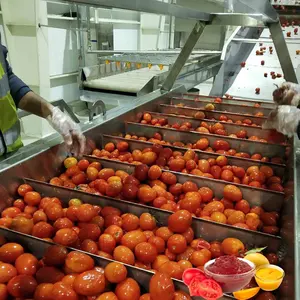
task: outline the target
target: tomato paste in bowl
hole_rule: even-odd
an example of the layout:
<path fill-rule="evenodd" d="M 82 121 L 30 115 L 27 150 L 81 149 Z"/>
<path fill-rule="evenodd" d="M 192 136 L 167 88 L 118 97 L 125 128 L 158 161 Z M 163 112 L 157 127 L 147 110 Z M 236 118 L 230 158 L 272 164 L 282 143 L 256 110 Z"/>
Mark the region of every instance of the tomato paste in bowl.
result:
<path fill-rule="evenodd" d="M 224 293 L 230 293 L 241 290 L 247 285 L 248 285 L 254 275 L 255 271 L 255 265 L 251 262 L 244 259 L 233 256 L 222 256 L 206 263 L 204 267 L 204 271 L 206 276 L 213 279 L 220 284 Z"/>

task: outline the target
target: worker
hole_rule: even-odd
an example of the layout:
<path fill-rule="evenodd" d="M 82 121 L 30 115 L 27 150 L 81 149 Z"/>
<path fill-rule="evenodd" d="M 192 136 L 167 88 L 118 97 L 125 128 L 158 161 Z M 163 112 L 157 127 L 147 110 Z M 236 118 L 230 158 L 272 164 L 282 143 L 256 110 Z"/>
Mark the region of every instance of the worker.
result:
<path fill-rule="evenodd" d="M 30 89 L 25 83 L 14 74 L 7 60 L 7 49 L 2 44 L 0 35 L 0 156 L 17 150 L 23 146 L 20 134 L 20 123 L 17 112 L 17 108 L 21 109 L 46 119 L 55 130 L 62 135 L 66 144 L 71 152 L 75 155 L 79 155 L 83 154 L 85 146 L 85 138 L 78 124 L 74 123 L 69 116 L 65 115 L 58 107 L 55 107 L 33 92 Z"/>
<path fill-rule="evenodd" d="M 273 98 L 274 102 L 278 105 L 270 114 L 267 120 L 263 125 L 263 129 L 275 129 L 280 132 L 287 136 L 292 137 L 297 132 L 300 139 L 300 109 L 298 109 L 300 102 L 300 85 L 288 82 L 285 82 L 277 89 L 273 93 Z"/>

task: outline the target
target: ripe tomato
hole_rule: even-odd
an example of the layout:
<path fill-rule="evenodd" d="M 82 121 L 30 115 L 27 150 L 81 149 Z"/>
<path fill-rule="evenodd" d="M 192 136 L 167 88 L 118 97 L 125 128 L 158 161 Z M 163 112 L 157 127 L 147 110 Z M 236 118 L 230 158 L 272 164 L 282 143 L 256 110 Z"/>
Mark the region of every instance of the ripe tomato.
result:
<path fill-rule="evenodd" d="M 53 245 L 49 247 L 48 247 L 44 254 L 44 263 L 48 266 L 60 266 L 64 264 L 68 253 L 67 249 L 65 247 L 58 245 Z"/>
<path fill-rule="evenodd" d="M 127 247 L 132 250 L 140 243 L 148 241 L 145 235 L 142 231 L 139 230 L 135 230 L 130 232 L 125 233 L 121 240 L 121 243 L 122 245 Z"/>
<path fill-rule="evenodd" d="M 151 263 L 153 263 L 158 253 L 157 252 L 156 247 L 152 244 L 148 242 L 142 242 L 137 245 L 134 250 L 135 252 L 135 256 L 137 259 L 139 261 L 146 264 Z"/>
<path fill-rule="evenodd" d="M 15 266 L 19 274 L 32 275 L 33 275 L 36 273 L 38 266 L 38 261 L 36 257 L 29 253 L 24 253 L 17 258 L 15 262 Z"/>
<path fill-rule="evenodd" d="M 24 197 L 27 192 L 33 191 L 33 189 L 30 185 L 26 184 L 23 184 L 19 186 L 17 192 L 18 190 L 18 194 L 22 197 Z"/>
<path fill-rule="evenodd" d="M 205 299 L 216 299 L 220 298 L 223 294 L 222 289 L 219 284 L 215 281 L 211 279 L 206 279 L 202 280 L 197 277 L 195 277 L 192 281 L 189 286 L 191 296 L 199 296 L 204 298 Z"/>
<path fill-rule="evenodd" d="M 2 284 L 6 283 L 12 279 L 14 277 L 18 275 L 17 270 L 13 265 L 6 263 L 0 262 L 0 284 Z"/>
<path fill-rule="evenodd" d="M 127 271 L 126 267 L 122 264 L 115 262 L 111 262 L 113 263 L 110 263 L 105 267 L 104 272 L 105 276 L 109 282 L 113 283 L 117 283 L 121 282 L 127 278 Z"/>
<path fill-rule="evenodd" d="M 135 280 L 131 278 L 128 278 L 123 281 L 117 284 L 115 291 L 115 293 L 119 300 L 139 300 L 140 296 L 140 288 L 138 284 Z"/>
<path fill-rule="evenodd" d="M 149 290 L 150 295 L 151 299 L 159 299 L 170 300 L 174 299 L 174 295 L 175 289 L 173 282 L 170 277 L 162 273 L 155 273 L 157 274 L 153 275 L 150 281 Z"/>
<path fill-rule="evenodd" d="M 119 246 L 114 249 L 113 256 L 114 260 L 131 265 L 134 265 L 135 262 L 135 258 L 133 253 L 128 247 L 124 246 Z"/>
<path fill-rule="evenodd" d="M 170 230 L 176 233 L 183 233 L 188 230 L 192 223 L 192 214 L 185 210 L 180 210 L 172 214 L 168 219 L 168 226 Z"/>
<path fill-rule="evenodd" d="M 6 243 L 0 247 L 0 261 L 4 262 L 5 263 L 14 263 L 17 258 L 24 253 L 24 248 L 20 245 L 16 243 Z"/>
<path fill-rule="evenodd" d="M 245 249 L 244 245 L 239 239 L 233 238 L 227 238 L 222 242 L 221 247 L 223 252 L 227 255 L 233 255 L 238 256 L 243 253 Z"/>
<path fill-rule="evenodd" d="M 16 298 L 32 298 L 38 284 L 34 277 L 27 275 L 19 275 L 14 277 L 8 282 L 7 286 L 7 290 L 10 295 Z"/>

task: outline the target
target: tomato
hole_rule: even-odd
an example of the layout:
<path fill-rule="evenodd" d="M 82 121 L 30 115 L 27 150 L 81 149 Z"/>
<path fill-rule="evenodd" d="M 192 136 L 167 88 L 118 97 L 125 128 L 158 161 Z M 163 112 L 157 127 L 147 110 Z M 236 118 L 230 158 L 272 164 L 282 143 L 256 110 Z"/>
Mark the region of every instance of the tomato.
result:
<path fill-rule="evenodd" d="M 18 275 L 10 280 L 7 285 L 7 290 L 10 295 L 16 298 L 32 298 L 33 295 L 37 286 L 37 282 L 34 277 L 27 275 Z"/>
<path fill-rule="evenodd" d="M 233 255 L 238 256 L 244 252 L 245 248 L 244 244 L 238 239 L 234 238 L 227 238 L 222 242 L 221 247 L 222 251 L 227 255 Z"/>
<path fill-rule="evenodd" d="M 59 268 L 44 266 L 46 267 L 41 267 L 36 273 L 36 279 L 39 284 L 44 283 L 52 283 L 59 282 L 64 277 L 64 273 L 58 269 Z"/>
<path fill-rule="evenodd" d="M 88 270 L 76 276 L 73 285 L 75 292 L 81 295 L 88 296 L 93 296 L 99 294 L 103 292 L 105 288 L 105 279 L 104 274 L 95 270 Z"/>
<path fill-rule="evenodd" d="M 172 300 L 174 297 L 175 288 L 173 282 L 170 277 L 164 274 L 160 273 L 155 273 L 157 274 L 153 275 L 150 281 L 149 290 L 150 295 L 151 299 L 157 299 Z"/>
<path fill-rule="evenodd" d="M 41 283 L 43 284 L 39 284 L 36 289 L 34 295 L 34 299 L 37 300 L 51 300 L 52 298 L 52 294 L 53 284 L 47 283 Z M 1 296 L 0 298 L 1 300 Z"/>
<path fill-rule="evenodd" d="M 159 227 L 156 231 L 155 235 L 161 238 L 166 242 L 167 242 L 167 241 L 173 234 L 173 232 L 167 227 Z"/>
<path fill-rule="evenodd" d="M 175 291 L 173 300 L 192 300 L 192 299 L 189 295 L 189 294 L 183 291 L 179 290 L 177 291 Z"/>
<path fill-rule="evenodd" d="M 54 229 L 49 223 L 41 221 L 41 222 L 36 223 L 33 227 L 32 231 L 32 235 L 39 238 L 50 238 L 53 236 L 54 230 Z"/>
<path fill-rule="evenodd" d="M 124 246 L 128 247 L 129 249 L 134 250 L 134 249 L 138 244 L 143 242 L 147 242 L 147 239 L 145 235 L 142 231 L 136 230 L 129 232 L 124 235 L 121 240 L 121 244 Z"/>
<path fill-rule="evenodd" d="M 192 223 L 192 217 L 191 213 L 186 210 L 180 210 L 172 214 L 168 219 L 168 226 L 170 230 L 176 233 L 183 233 L 188 230 Z"/>
<path fill-rule="evenodd" d="M 75 244 L 78 239 L 78 235 L 77 234 L 73 228 L 64 228 L 57 231 L 53 239 L 54 242 L 65 246 L 70 246 Z"/>
<path fill-rule="evenodd" d="M 199 239 L 198 238 L 197 243 L 196 249 L 199 250 L 204 249 L 208 249 L 209 251 L 210 247 L 210 244 L 206 241 L 203 239 Z"/>
<path fill-rule="evenodd" d="M 14 277 L 17 276 L 17 270 L 13 265 L 5 263 L 0 262 L 0 284 L 6 283 Z"/>
<path fill-rule="evenodd" d="M 215 281 L 211 279 L 205 279 L 201 281 L 199 278 L 195 277 L 191 282 L 189 286 L 190 294 L 192 296 L 199 296 L 204 298 L 205 299 L 216 299 L 220 298 L 223 294 L 222 289 L 219 284 Z"/>
<path fill-rule="evenodd" d="M 24 197 L 27 192 L 33 191 L 33 189 L 30 185 L 26 184 L 23 184 L 19 186 L 17 192 L 18 190 L 18 194 L 22 197 Z"/>
<path fill-rule="evenodd" d="M 185 270 L 182 277 L 183 282 L 188 286 L 191 284 L 192 280 L 196 277 L 198 277 L 200 281 L 201 281 L 207 278 L 206 277 L 202 271 L 196 268 L 192 268 Z"/>
<path fill-rule="evenodd" d="M 38 266 L 38 261 L 36 257 L 29 253 L 24 253 L 17 258 L 15 262 L 15 266 L 19 274 L 32 275 L 33 275 L 36 273 Z"/>
<path fill-rule="evenodd" d="M 140 217 L 140 227 L 141 229 L 146 231 L 147 230 L 153 230 L 156 226 L 156 221 L 154 217 L 151 214 L 147 213 L 143 213 Z"/>
<path fill-rule="evenodd" d="M 53 245 L 49 247 L 48 247 L 45 252 L 44 255 L 44 263 L 48 266 L 60 266 L 64 264 L 67 257 L 68 252 L 66 248 L 62 246 L 58 245 Z"/>
<path fill-rule="evenodd" d="M 76 165 L 77 163 L 77 159 L 73 157 L 69 157 L 64 160 L 64 165 L 66 169 L 67 167 L 67 169 L 71 167 Z"/>
<path fill-rule="evenodd" d="M 123 281 L 117 284 L 115 291 L 115 293 L 119 300 L 139 300 L 140 296 L 140 288 L 138 284 L 135 280 L 131 278 L 128 278 Z"/>
<path fill-rule="evenodd" d="M 148 242 L 142 242 L 137 245 L 134 250 L 136 259 L 143 263 L 147 264 L 148 263 L 153 263 L 158 253 L 157 252 L 156 247 L 152 244 Z M 186 240 L 183 237 L 184 241 Z"/>
<path fill-rule="evenodd" d="M 67 256 L 65 262 L 66 267 L 68 267 L 68 269 L 75 273 L 81 273 L 90 270 L 94 267 L 94 261 L 89 255 L 82 253 L 74 251 L 71 251 Z"/>
<path fill-rule="evenodd" d="M 119 246 L 114 249 L 113 256 L 114 260 L 116 260 L 127 264 L 134 265 L 135 261 L 135 258 L 133 252 L 128 247 L 124 246 Z"/>
<path fill-rule="evenodd" d="M 68 285 L 61 282 L 58 282 L 54 284 L 52 289 L 51 296 L 54 298 L 52 299 L 61 300 L 78 300 L 78 297 L 76 293 L 72 288 L 72 287 Z"/>
<path fill-rule="evenodd" d="M 175 254 L 179 254 L 185 251 L 187 247 L 187 243 L 185 238 L 183 235 L 177 234 L 173 234 L 168 240 L 167 244 L 169 251 Z"/>
<path fill-rule="evenodd" d="M 122 264 L 117 262 L 111 262 L 106 266 L 104 270 L 104 274 L 108 281 L 112 283 L 119 283 L 126 279 L 127 277 L 127 271 L 126 267 Z"/>
<path fill-rule="evenodd" d="M 5 263 L 14 263 L 17 258 L 24 253 L 24 248 L 20 245 L 16 243 L 6 243 L 0 247 L 0 261 L 4 262 Z"/>
<path fill-rule="evenodd" d="M 122 228 L 118 227 L 120 226 L 114 225 L 113 225 L 109 226 L 109 227 L 105 229 L 104 233 L 109 234 L 115 239 L 118 244 L 121 240 L 123 236 L 123 232 Z"/>
<path fill-rule="evenodd" d="M 115 293 L 111 292 L 106 292 L 102 294 L 98 297 L 97 298 L 96 300 L 118 300 L 118 299 Z"/>
<path fill-rule="evenodd" d="M 182 278 L 183 271 L 178 263 L 174 261 L 167 261 L 159 267 L 158 271 L 171 277 L 176 279 L 181 280 Z M 176 256 L 175 257 L 176 259 Z"/>

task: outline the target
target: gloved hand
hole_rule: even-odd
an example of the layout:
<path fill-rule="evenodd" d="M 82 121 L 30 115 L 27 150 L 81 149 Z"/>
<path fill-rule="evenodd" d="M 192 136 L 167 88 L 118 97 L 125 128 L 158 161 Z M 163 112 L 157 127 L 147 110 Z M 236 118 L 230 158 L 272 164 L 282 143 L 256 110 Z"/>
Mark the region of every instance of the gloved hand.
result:
<path fill-rule="evenodd" d="M 273 101 L 279 105 L 287 105 L 298 106 L 300 102 L 300 85 L 289 82 L 285 82 L 277 89 L 273 92 Z"/>
<path fill-rule="evenodd" d="M 74 122 L 69 116 L 65 114 L 57 107 L 51 107 L 51 114 L 47 118 L 50 124 L 56 131 L 62 135 L 66 144 L 74 155 L 79 157 L 83 155 L 85 148 L 86 140 L 80 129 L 79 125 Z"/>
<path fill-rule="evenodd" d="M 299 124 L 300 120 L 300 111 L 297 107 L 293 106 L 285 105 L 281 105 L 271 112 L 267 120 L 262 126 L 263 129 L 275 129 L 279 132 L 283 133 L 283 134 L 288 136 L 291 137 L 297 132 L 297 128 Z"/>

